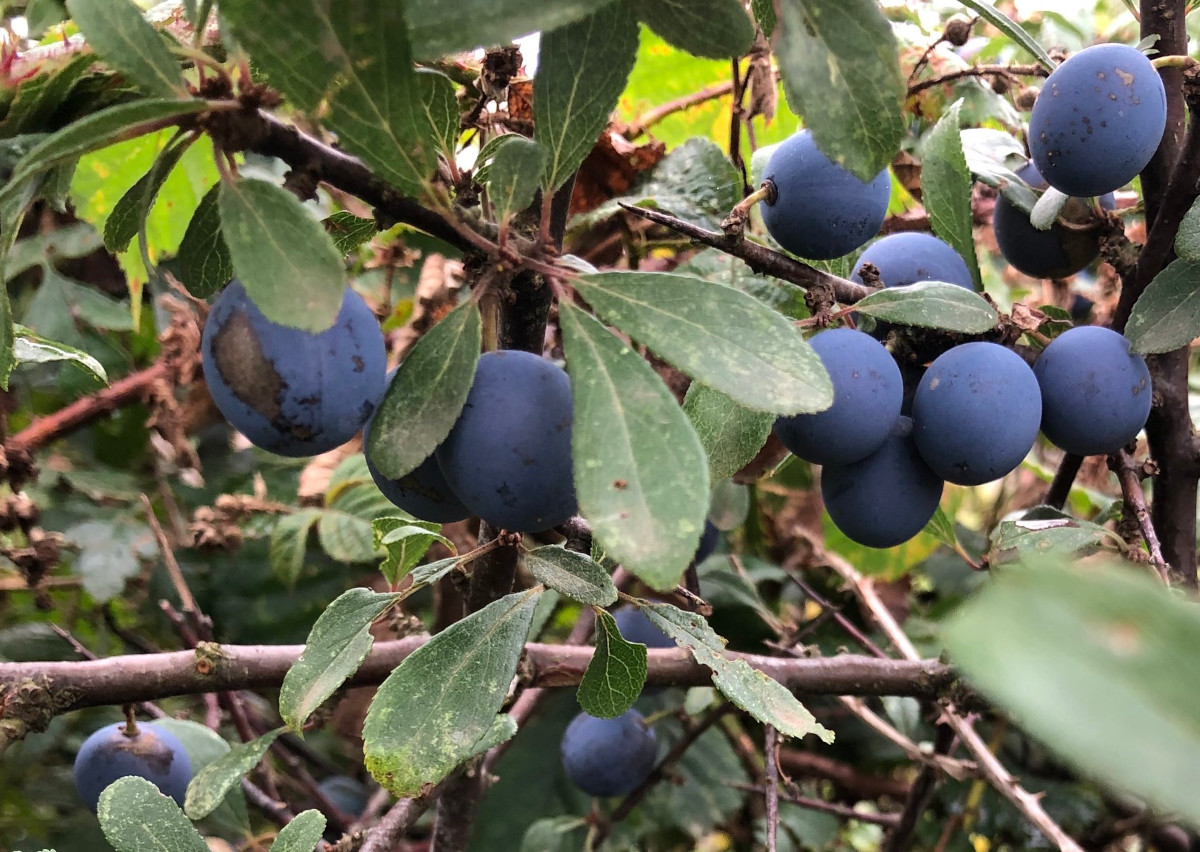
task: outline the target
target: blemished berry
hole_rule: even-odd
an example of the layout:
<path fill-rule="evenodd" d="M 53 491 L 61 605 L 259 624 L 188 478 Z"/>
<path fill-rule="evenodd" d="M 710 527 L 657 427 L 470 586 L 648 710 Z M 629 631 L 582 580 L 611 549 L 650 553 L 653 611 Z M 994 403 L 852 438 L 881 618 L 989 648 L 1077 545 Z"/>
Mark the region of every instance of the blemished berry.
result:
<path fill-rule="evenodd" d="M 654 624 L 641 610 L 633 606 L 623 606 L 612 613 L 619 631 L 626 641 L 645 644 L 648 648 L 676 648 L 676 642 Z"/>
<path fill-rule="evenodd" d="M 1033 227 L 1028 216 L 1001 195 L 996 202 L 993 217 L 993 230 L 1000 252 L 1008 263 L 1021 272 L 1035 278 L 1065 278 L 1078 272 L 1090 264 L 1099 254 L 1100 229 L 1096 228 L 1083 229 L 1073 228 L 1056 222 L 1049 230 L 1042 231 Z M 1017 175 L 1034 189 L 1044 189 L 1048 186 L 1032 161 L 1017 171 Z M 1115 201 L 1112 195 L 1108 194 L 1098 200 L 1104 209 L 1113 209 Z"/>
<path fill-rule="evenodd" d="M 912 420 L 902 416 L 897 419 L 888 438 L 876 452 L 864 459 L 847 465 L 831 465 L 823 468 L 821 487 L 825 507 L 837 528 L 850 539 L 867 547 L 884 548 L 896 546 L 917 535 L 936 513 L 945 483 L 924 463 L 912 439 Z"/>
<path fill-rule="evenodd" d="M 873 337 L 857 330 L 841 328 L 819 332 L 810 341 L 830 376 L 835 392 L 832 406 L 822 412 L 778 418 L 774 430 L 787 449 L 797 456 L 815 464 L 847 464 L 865 458 L 882 445 L 901 410 L 903 395 L 903 384 L 900 369 L 888 351 Z"/>
<path fill-rule="evenodd" d="M 578 788 L 593 796 L 606 797 L 625 795 L 633 790 L 646 779 L 654 767 L 657 754 L 657 743 L 654 731 L 646 725 L 641 714 L 632 709 L 613 719 L 603 719 L 580 712 L 565 729 L 561 744 L 562 763 L 568 777 Z"/>
<path fill-rule="evenodd" d="M 977 485 L 1000 478 L 1019 466 L 1035 443 L 1041 419 L 1042 404 L 1040 388 L 1032 370 L 1021 357 L 1005 347 L 990 342 L 972 342 L 951 348 L 932 362 L 918 386 L 913 403 L 914 441 L 919 452 L 932 471 L 944 480 L 961 485 Z"/>
<path fill-rule="evenodd" d="M 764 223 L 774 239 L 788 251 L 805 258 L 822 260 L 840 257 L 858 248 L 877 233 L 885 218 L 890 196 L 890 178 L 885 168 L 869 184 L 830 160 L 818 147 L 810 131 L 800 131 L 778 145 L 768 161 L 763 178 L 774 183 L 777 195 L 774 201 L 760 206 Z"/>
<path fill-rule="evenodd" d="M 125 721 L 100 728 L 85 740 L 76 756 L 74 767 L 74 779 L 79 798 L 95 813 L 102 792 L 111 784 L 122 777 L 138 776 L 156 785 L 160 791 L 182 806 L 193 772 L 189 756 L 181 741 L 166 729 L 149 724 L 139 724 L 133 737 L 127 735 Z"/>
<path fill-rule="evenodd" d="M 205 325 L 201 345 L 204 376 L 213 399 L 226 420 L 258 447 L 283 456 L 300 457 L 324 453 L 352 439 L 374 411 L 385 385 L 386 353 L 380 325 L 359 294 L 347 286 L 337 319 L 329 329 L 316 334 L 270 322 L 250 299 L 241 283 L 235 280 L 227 286 L 212 307 Z"/>
<path fill-rule="evenodd" d="M 464 506 L 447 483 L 434 454 L 425 459 L 415 470 L 397 479 L 389 479 L 375 466 L 368 451 L 372 426 L 376 420 L 374 412 L 363 427 L 363 444 L 368 471 L 379 489 L 393 504 L 418 518 L 437 523 L 449 523 L 462 520 L 471 516 L 471 511 Z M 387 379 L 389 385 L 395 374 L 392 370 Z"/>
<path fill-rule="evenodd" d="M 1148 418 L 1152 401 L 1151 378 L 1144 359 L 1130 350 L 1129 340 L 1113 330 L 1097 326 L 1079 326 L 1065 332 L 1053 340 L 1040 355 L 1033 368 L 1042 394 L 1042 431 L 1052 443 L 1069 453 L 1086 456 L 1117 452 L 1136 437 Z"/>
<path fill-rule="evenodd" d="M 542 531 L 566 521 L 578 511 L 574 490 L 571 444 L 574 403 L 569 380 L 565 371 L 538 355 L 522 351 L 504 350 L 485 353 L 479 359 L 472 387 L 457 422 L 435 454 L 447 484 L 471 512 L 494 526 L 516 532 Z"/>
<path fill-rule="evenodd" d="M 1166 99 L 1164 85 L 1156 69 L 1139 50 L 1125 45 L 1109 44 L 1088 47 L 1063 62 L 1046 80 L 1032 109 L 1029 132 L 1029 147 L 1035 165 L 1049 184 L 1067 195 L 1082 197 L 1102 195 L 1124 186 L 1148 164 L 1161 141 L 1166 124 Z"/>

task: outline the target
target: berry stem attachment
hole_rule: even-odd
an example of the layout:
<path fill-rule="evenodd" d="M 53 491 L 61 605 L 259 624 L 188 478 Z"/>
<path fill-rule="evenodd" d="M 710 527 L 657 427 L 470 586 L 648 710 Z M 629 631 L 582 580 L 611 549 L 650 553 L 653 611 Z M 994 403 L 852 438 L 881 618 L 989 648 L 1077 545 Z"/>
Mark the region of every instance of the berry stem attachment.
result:
<path fill-rule="evenodd" d="M 138 737 L 139 731 L 136 720 L 136 709 L 134 703 L 124 704 L 122 708 L 126 719 L 126 723 L 122 731 L 125 736 L 132 739 Z"/>
<path fill-rule="evenodd" d="M 1191 57 L 1186 55 L 1169 55 L 1154 58 L 1149 61 L 1156 70 L 1166 68 L 1185 68 L 1197 64 L 1197 61 Z"/>
<path fill-rule="evenodd" d="M 721 227 L 725 234 L 732 236 L 741 236 L 748 220 L 750 211 L 754 205 L 762 201 L 771 204 L 776 200 L 777 194 L 775 185 L 772 181 L 768 180 L 762 183 L 758 189 L 746 196 L 743 200 L 733 207 L 726 219 L 722 221 Z"/>

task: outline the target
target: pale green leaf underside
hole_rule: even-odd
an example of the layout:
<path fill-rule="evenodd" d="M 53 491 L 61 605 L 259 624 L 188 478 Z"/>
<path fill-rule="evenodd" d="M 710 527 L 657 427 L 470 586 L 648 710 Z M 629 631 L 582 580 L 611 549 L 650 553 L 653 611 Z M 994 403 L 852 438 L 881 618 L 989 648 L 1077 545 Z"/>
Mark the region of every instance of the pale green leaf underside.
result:
<path fill-rule="evenodd" d="M 617 601 L 617 590 L 608 572 L 600 565 L 587 556 L 558 546 L 543 546 L 528 552 L 525 557 L 525 564 L 537 581 L 583 604 L 607 606 Z"/>
<path fill-rule="evenodd" d="M 102 793 L 98 804 L 97 815 L 106 839 L 116 852 L 209 852 L 206 843 L 174 801 L 160 792 L 154 784 L 138 776 L 127 776 L 117 780 Z"/>
<path fill-rule="evenodd" d="M 978 334 L 992 329 L 998 321 L 998 313 L 981 295 L 955 284 L 935 281 L 926 281 L 900 287 L 887 287 L 870 294 L 855 305 L 860 312 L 882 320 L 913 326 L 937 328 L 969 334 Z"/>
<path fill-rule="evenodd" d="M 233 747 L 228 753 L 214 761 L 198 772 L 189 785 L 185 801 L 184 810 L 189 818 L 196 820 L 202 819 L 218 807 L 228 792 L 241 782 L 242 778 L 258 764 L 283 729 L 279 727 L 253 740 Z"/>

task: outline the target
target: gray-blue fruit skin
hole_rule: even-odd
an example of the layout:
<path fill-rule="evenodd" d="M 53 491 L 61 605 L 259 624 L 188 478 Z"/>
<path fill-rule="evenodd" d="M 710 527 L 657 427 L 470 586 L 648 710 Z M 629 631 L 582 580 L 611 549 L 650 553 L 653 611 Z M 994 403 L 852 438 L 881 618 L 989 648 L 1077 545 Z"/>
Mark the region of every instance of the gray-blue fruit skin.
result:
<path fill-rule="evenodd" d="M 850 539 L 867 547 L 886 548 L 901 544 L 921 531 L 936 512 L 945 483 L 924 463 L 911 437 L 912 421 L 901 415 L 881 448 L 863 460 L 846 465 L 833 465 L 822 468 L 822 493 L 825 506 L 835 525 Z"/>
<path fill-rule="evenodd" d="M 562 764 L 571 782 L 588 794 L 599 797 L 627 795 L 646 779 L 654 767 L 657 754 L 657 743 L 654 731 L 645 725 L 640 713 L 631 709 L 615 719 L 601 719 L 582 712 L 574 718 L 565 730 L 561 743 Z"/>
<path fill-rule="evenodd" d="M 612 613 L 617 625 L 618 629 L 624 639 L 630 642 L 645 644 L 648 648 L 675 648 L 677 643 L 660 629 L 638 608 L 631 606 L 623 606 Z"/>
<path fill-rule="evenodd" d="M 1033 227 L 1028 216 L 1001 195 L 996 202 L 993 217 L 993 230 L 1000 252 L 1008 263 L 1021 272 L 1035 278 L 1063 278 L 1073 275 L 1088 266 L 1099 254 L 1099 228 L 1086 231 L 1074 230 L 1056 222 L 1049 230 L 1042 231 Z M 1048 185 L 1033 162 L 1029 162 L 1015 173 L 1034 189 L 1045 189 Z M 1112 193 L 1098 199 L 1102 209 L 1111 210 L 1116 205 Z"/>
<path fill-rule="evenodd" d="M 385 387 L 386 350 L 380 325 L 362 298 L 347 286 L 337 319 L 331 328 L 316 334 L 270 322 L 254 304 L 239 281 L 232 280 L 214 304 L 206 322 L 201 345 L 204 375 L 215 404 L 228 421 L 258 447 L 283 456 L 302 457 L 326 452 L 353 438 L 374 411 Z"/>
<path fill-rule="evenodd" d="M 914 232 L 902 232 L 885 236 L 868 247 L 859 258 L 850 278 L 857 283 L 864 283 L 858 272 L 865 263 L 869 262 L 879 269 L 881 282 L 888 287 L 897 287 L 925 281 L 940 281 L 974 289 L 971 274 L 962 257 L 947 243 L 929 234 Z"/>
<path fill-rule="evenodd" d="M 1070 57 L 1047 78 L 1032 109 L 1028 138 L 1031 155 L 1038 169 L 1051 186 L 1073 197 L 1100 196 L 1124 186 L 1149 163 L 1162 138 L 1166 122 L 1166 96 L 1161 77 L 1141 51 L 1125 45 L 1108 44 L 1089 47 Z"/>
<path fill-rule="evenodd" d="M 193 776 L 190 759 L 181 741 L 167 730 L 146 724 L 138 724 L 136 736 L 131 738 L 124 734 L 126 723 L 120 722 L 99 729 L 86 739 L 76 756 L 74 767 L 74 780 L 79 797 L 91 811 L 96 812 L 100 794 L 111 784 L 122 777 L 138 776 L 156 785 L 161 792 L 183 805 L 187 787 Z"/>
<path fill-rule="evenodd" d="M 472 513 L 496 527 L 516 532 L 542 531 L 562 523 L 578 512 L 574 490 L 571 446 L 573 402 L 569 379 L 563 370 L 540 356 L 523 351 L 503 350 L 482 354 L 464 408 L 450 433 L 435 454 L 447 484 Z"/>
<path fill-rule="evenodd" d="M 366 786 L 354 779 L 344 775 L 333 775 L 320 782 L 319 787 L 326 797 L 340 810 L 347 816 L 358 817 L 365 810 L 369 796 Z"/>
<path fill-rule="evenodd" d="M 903 384 L 900 369 L 888 351 L 875 338 L 856 330 L 841 328 L 819 332 L 810 341 L 830 376 L 834 391 L 834 400 L 831 407 L 822 412 L 778 418 L 774 430 L 787 449 L 799 457 L 816 464 L 848 464 L 864 458 L 882 446 L 901 410 L 903 395 Z"/>
<path fill-rule="evenodd" d="M 717 546 L 720 540 L 720 532 L 711 521 L 706 520 L 700 541 L 692 561 L 692 565 L 698 565 L 714 553 Z"/>
<path fill-rule="evenodd" d="M 769 159 L 763 177 L 776 185 L 777 199 L 760 207 L 764 223 L 774 239 L 785 249 L 804 258 L 824 260 L 840 257 L 856 249 L 877 233 L 885 218 L 890 196 L 890 181 L 886 168 L 869 183 L 865 183 L 852 173 L 833 162 L 818 148 L 809 131 L 800 131 L 779 144 Z"/>
<path fill-rule="evenodd" d="M 1144 359 L 1131 351 L 1128 339 L 1113 330 L 1097 326 L 1081 326 L 1069 330 L 1053 340 L 1040 355 L 1033 369 L 1041 390 L 1043 407 L 1041 429 L 1050 441 L 1067 452 L 1084 456 L 1115 453 L 1136 437 L 1148 418 L 1152 400 L 1151 378 Z"/>
<path fill-rule="evenodd" d="M 454 493 L 442 473 L 435 456 L 431 454 L 414 470 L 405 476 L 397 479 L 389 479 L 382 474 L 372 461 L 368 451 L 371 431 L 377 412 L 373 412 L 363 427 L 363 445 L 368 470 L 376 485 L 388 500 L 398 507 L 420 519 L 444 524 L 459 521 L 471 516 L 470 510 L 465 507 Z M 395 374 L 394 369 L 388 376 L 387 381 L 389 385 Z"/>
<path fill-rule="evenodd" d="M 1016 468 L 1034 446 L 1041 421 L 1042 403 L 1040 388 L 1032 370 L 1021 357 L 1003 346 L 987 342 L 970 342 L 948 350 L 932 362 L 918 386 L 913 404 L 914 439 L 918 450 L 930 469 L 944 480 L 961 485 L 977 485 L 1000 478 Z"/>

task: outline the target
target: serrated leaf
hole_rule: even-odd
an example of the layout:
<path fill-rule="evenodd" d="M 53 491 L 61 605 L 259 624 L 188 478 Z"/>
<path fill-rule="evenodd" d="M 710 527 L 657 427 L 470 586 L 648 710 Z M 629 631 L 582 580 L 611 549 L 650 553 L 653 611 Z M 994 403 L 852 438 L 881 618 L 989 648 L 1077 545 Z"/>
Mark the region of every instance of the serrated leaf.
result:
<path fill-rule="evenodd" d="M 333 239 L 335 247 L 339 254 L 345 256 L 373 237 L 378 228 L 375 220 L 356 216 L 348 211 L 338 211 L 326 218 L 323 223 L 326 230 Z"/>
<path fill-rule="evenodd" d="M 367 714 L 363 730 L 366 766 L 377 781 L 398 797 L 418 794 L 425 785 L 438 783 L 474 752 L 476 744 L 489 735 L 512 680 L 524 646 L 538 594 L 535 590 L 509 594 L 446 628 L 404 660 L 379 687 Z"/>
<path fill-rule="evenodd" d="M 921 172 L 922 200 L 929 215 L 934 232 L 959 253 L 966 262 L 977 290 L 982 290 L 982 283 L 973 236 L 973 216 L 971 206 L 973 183 L 965 158 L 959 128 L 959 115 L 962 104 L 961 99 L 946 110 L 926 139 Z"/>
<path fill-rule="evenodd" d="M 639 18 L 667 42 L 696 56 L 720 59 L 744 56 L 749 50 L 754 40 L 754 27 L 741 2 L 737 0 L 644 0 L 636 6 Z"/>
<path fill-rule="evenodd" d="M 513 717 L 505 713 L 497 715 L 485 734 L 472 746 L 472 753 L 468 757 L 483 754 L 495 747 L 512 739 L 518 731 L 518 725 Z"/>
<path fill-rule="evenodd" d="M 88 45 L 111 66 L 126 75 L 148 94 L 160 97 L 183 96 L 187 94 L 179 62 L 173 57 L 164 38 L 144 17 L 140 10 L 128 0 L 67 0 L 66 4 L 72 18 L 85 37 Z"/>
<path fill-rule="evenodd" d="M 624 2 L 610 4 L 584 19 L 542 34 L 534 90 L 533 113 L 538 142 L 549 152 L 542 186 L 549 191 L 555 190 L 571 176 L 583 161 L 606 126 L 623 90 L 636 57 L 639 33 L 637 22 Z"/>
<path fill-rule="evenodd" d="M 594 542 L 654 589 L 674 589 L 696 550 L 707 510 L 709 484 L 706 459 L 698 437 L 668 389 L 647 362 L 589 315 L 565 302 L 560 304 L 560 322 L 574 399 L 573 464 L 577 499 L 582 513 L 592 526 Z"/>
<path fill-rule="evenodd" d="M 234 182 L 221 182 L 219 194 L 221 232 L 236 274 L 252 300 L 266 318 L 276 323 L 317 333 L 330 328 L 336 319 L 344 298 L 345 276 L 342 257 L 321 225 L 291 192 L 265 180 L 242 178 Z"/>
<path fill-rule="evenodd" d="M 1145 354 L 1164 353 L 1187 345 L 1200 334 L 1200 261 L 1190 261 L 1179 257 L 1158 273 L 1138 298 L 1133 308 L 1125 330 L 1134 351 Z"/>
<path fill-rule="evenodd" d="M 1052 72 L 1057 66 L 1048 54 L 1019 23 L 984 0 L 958 0 L 961 4 L 974 11 L 1018 44 L 1025 48 L 1046 70 Z"/>
<path fill-rule="evenodd" d="M 730 477 L 752 460 L 766 443 L 776 418 L 773 414 L 757 411 L 744 407 L 722 392 L 714 390 L 698 382 L 693 382 L 689 387 L 683 403 L 683 409 L 692 423 L 708 458 L 710 480 L 714 482 Z"/>
<path fill-rule="evenodd" d="M 75 363 L 90 372 L 101 381 L 107 383 L 108 379 L 105 371 L 100 362 L 88 353 L 74 347 L 45 338 L 22 325 L 17 324 L 13 326 L 14 335 L 13 354 L 17 364 L 32 363 L 46 363 L 64 361 Z"/>
<path fill-rule="evenodd" d="M 937 328 L 969 334 L 978 334 L 992 329 L 998 321 L 998 315 L 993 307 L 979 294 L 958 285 L 935 281 L 925 281 L 900 287 L 887 287 L 870 294 L 854 305 L 859 312 L 884 320 L 912 326 Z"/>
<path fill-rule="evenodd" d="M 371 521 L 339 510 L 328 509 L 322 512 L 318 524 L 318 540 L 327 554 L 336 560 L 347 563 L 364 563 L 373 562 L 377 557 Z"/>
<path fill-rule="evenodd" d="M 819 358 L 792 323 L 757 300 L 737 290 L 699 278 L 669 273 L 608 272 L 577 276 L 572 285 L 605 321 L 615 326 L 687 374 L 754 410 L 785 414 L 818 412 L 829 407 L 833 399 L 832 385 Z"/>
<path fill-rule="evenodd" d="M 230 744 L 215 731 L 196 721 L 170 718 L 160 718 L 148 724 L 152 727 L 162 728 L 173 734 L 182 742 L 189 757 L 194 774 L 230 751 Z M 215 825 L 237 831 L 247 832 L 250 826 L 244 794 L 239 786 L 229 790 L 222 804 L 207 818 Z"/>
<path fill-rule="evenodd" d="M 647 649 L 644 644 L 627 642 L 621 634 L 614 617 L 607 612 L 596 608 L 596 649 L 580 682 L 577 692 L 577 699 L 582 709 L 590 715 L 602 718 L 616 718 L 630 708 L 640 695 L 645 682 L 647 671 Z"/>
<path fill-rule="evenodd" d="M 208 108 L 208 102 L 200 100 L 178 100 L 144 99 L 109 107 L 70 124 L 38 143 L 17 163 L 9 180 L 0 190 L 0 202 L 6 202 L 21 189 L 24 181 L 35 175 L 76 159 L 86 153 L 103 148 L 116 142 L 142 135 L 157 130 L 174 119 L 196 113 Z"/>
<path fill-rule="evenodd" d="M 192 295 L 198 298 L 207 298 L 220 290 L 232 279 L 234 270 L 222 233 L 219 204 L 220 184 L 216 184 L 201 199 L 190 220 L 177 253 L 181 281 Z"/>
<path fill-rule="evenodd" d="M 448 435 L 462 409 L 473 381 L 481 344 L 481 317 L 474 303 L 468 302 L 454 309 L 418 341 L 398 368 L 380 403 L 372 425 L 367 454 L 386 478 L 398 479 L 415 470 Z"/>
<path fill-rule="evenodd" d="M 86 52 L 74 56 L 65 66 L 56 67 L 52 64 L 47 72 L 29 80 L 22 81 L 16 91 L 15 97 L 0 125 L 0 130 L 8 143 L 13 137 L 54 126 L 51 122 L 55 113 L 61 109 L 78 82 L 95 65 L 95 56 Z M 34 22 L 29 20 L 32 32 Z"/>
<path fill-rule="evenodd" d="M 692 275 L 732 287 L 750 295 L 792 319 L 804 319 L 810 316 L 805 300 L 805 292 L 803 288 L 789 282 L 754 273 L 744 261 L 714 249 L 706 249 L 697 253 L 675 269 L 675 273 Z"/>
<path fill-rule="evenodd" d="M 1185 215 L 1181 222 L 1175 238 L 1175 251 L 1181 259 L 1193 262 L 1200 262 L 1200 199 L 1197 199 Z"/>
<path fill-rule="evenodd" d="M 421 89 L 413 64 L 405 20 L 405 4 L 346 0 L 331 4 L 325 0 L 223 0 L 219 10 L 232 26 L 235 36 L 274 85 L 299 107 L 311 113 L 327 103 L 325 123 L 337 133 L 340 145 L 366 162 L 378 176 L 410 195 L 418 195 L 436 166 L 437 144 L 420 104 Z M 456 14 L 456 25 L 461 24 L 465 16 Z"/>
<path fill-rule="evenodd" d="M 457 143 L 460 135 L 460 113 L 453 81 L 443 73 L 430 69 L 418 68 L 416 74 L 418 104 L 427 126 L 426 134 L 436 141 L 441 152 L 450 160 L 456 156 Z"/>
<path fill-rule="evenodd" d="M 380 594 L 364 588 L 353 588 L 336 598 L 319 616 L 307 638 L 304 651 L 288 671 L 281 686 L 279 698 L 279 713 L 289 727 L 300 734 L 309 716 L 356 672 L 374 644 L 369 628 L 383 613 L 401 598 L 396 594 Z"/>
<path fill-rule="evenodd" d="M 118 200 L 105 224 L 104 245 L 112 253 L 124 252 L 139 230 L 163 185 L 182 155 L 186 152 L 188 145 L 177 143 L 166 148 L 155 161 L 149 172 L 136 183 Z"/>
<path fill-rule="evenodd" d="M 940 506 L 939 506 L 930 520 L 923 529 L 949 547 L 955 547 L 957 543 L 956 535 L 953 523 Z"/>
<path fill-rule="evenodd" d="M 269 559 L 273 572 L 280 581 L 290 588 L 294 586 L 299 577 L 304 565 L 308 536 L 312 526 L 320 520 L 322 511 L 312 508 L 305 508 L 279 519 L 272 530 L 269 545 Z"/>
<path fill-rule="evenodd" d="M 424 556 L 431 545 L 436 541 L 443 542 L 453 553 L 455 549 L 451 541 L 439 533 L 440 524 L 399 517 L 376 518 L 372 525 L 376 549 L 384 549 L 387 555 L 380 567 L 386 581 L 394 587 Z"/>
<path fill-rule="evenodd" d="M 529 205 L 536 194 L 547 158 L 547 151 L 535 141 L 520 137 L 496 150 L 489 172 L 488 195 L 495 208 L 497 218 L 502 222 Z"/>
<path fill-rule="evenodd" d="M 447 3 L 442 0 L 408 0 L 406 7 L 410 36 L 417 59 L 434 59 L 453 53 L 504 44 L 532 32 L 546 32 L 574 22 L 605 6 L 612 4 L 613 0 L 556 0 L 552 3 L 532 3 L 527 0 L 458 0 L 454 3 Z"/>
<path fill-rule="evenodd" d="M 654 623 L 681 646 L 689 649 L 697 662 L 711 669 L 714 684 L 728 699 L 762 723 L 771 725 L 784 735 L 799 738 L 812 733 L 827 744 L 833 742 L 834 734 L 816 721 L 812 714 L 783 686 L 741 660 L 731 659 L 723 654 L 724 642 L 699 615 L 683 611 L 669 604 L 636 601 L 638 605 Z"/>
<path fill-rule="evenodd" d="M 290 822 L 279 831 L 270 847 L 270 852 L 312 852 L 322 839 L 326 825 L 326 817 L 318 811 L 311 809 L 297 814 Z"/>
<path fill-rule="evenodd" d="M 537 581 L 556 591 L 581 603 L 600 606 L 608 606 L 617 601 L 617 590 L 609 574 L 604 568 L 587 556 L 558 546 L 543 546 L 528 552 L 525 556 L 525 564 Z"/>
<path fill-rule="evenodd" d="M 228 792 L 241 782 L 242 778 L 258 764 L 283 729 L 279 727 L 251 741 L 232 747 L 230 751 L 198 772 L 189 784 L 185 800 L 184 811 L 191 820 L 198 820 L 207 816 L 217 808 Z"/>
<path fill-rule="evenodd" d="M 1186 651 L 1200 642 L 1200 616 L 1192 605 L 1140 572 L 1125 566 L 1068 564 L 1045 558 L 1000 570 L 982 592 L 959 608 L 940 634 L 953 661 L 985 695 L 1010 712 L 1021 727 L 1074 768 L 1141 799 L 1159 812 L 1176 813 L 1193 826 L 1200 825 L 1200 807 L 1191 784 L 1200 755 L 1200 723 L 1194 709 L 1200 698 L 1200 660 Z"/>
<path fill-rule="evenodd" d="M 209 852 L 206 843 L 172 799 L 162 794 L 154 784 L 142 777 L 126 776 L 117 780 L 102 792 L 98 804 L 97 815 L 106 839 L 116 852 Z"/>
<path fill-rule="evenodd" d="M 901 108 L 906 91 L 898 60 L 898 47 L 892 29 L 875 0 L 796 0 L 778 5 L 780 17 L 774 40 L 774 52 L 781 71 L 788 103 L 804 120 L 806 128 L 811 130 L 820 150 L 867 183 L 891 162 L 907 129 Z"/>

